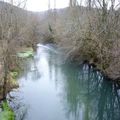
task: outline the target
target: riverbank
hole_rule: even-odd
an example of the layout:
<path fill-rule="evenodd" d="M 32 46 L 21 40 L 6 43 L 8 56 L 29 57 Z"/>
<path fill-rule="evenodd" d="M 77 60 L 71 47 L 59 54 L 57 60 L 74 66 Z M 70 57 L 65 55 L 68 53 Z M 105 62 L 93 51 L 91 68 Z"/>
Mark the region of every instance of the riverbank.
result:
<path fill-rule="evenodd" d="M 9 72 L 7 76 L 7 81 L 5 87 L 5 96 L 3 96 L 4 86 L 3 88 L 4 84 L 4 79 L 3 81 L 4 77 L 4 73 L 2 73 L 3 75 L 1 77 L 0 95 L 0 102 L 1 100 L 0 109 L 1 107 L 0 115 L 0 119 L 3 120 L 15 120 L 15 116 L 13 111 L 9 105 L 9 104 L 6 97 L 9 92 L 13 89 L 18 88 L 19 86 L 17 79 L 19 75 L 24 68 L 24 66 L 21 66 L 21 62 L 22 63 L 28 58 L 33 57 L 34 52 L 32 48 L 25 48 L 27 47 L 18 49 L 16 53 L 17 61 L 20 61 L 16 63 L 19 63 L 14 66 L 12 66 L 12 70 L 10 71 Z M 1 72 L 3 71 L 2 68 L 2 64 L 1 67 Z"/>
<path fill-rule="evenodd" d="M 55 13 L 57 17 L 56 18 L 52 17 L 46 16 L 46 21 L 43 22 L 45 23 L 39 26 L 43 28 L 46 28 L 42 32 L 42 28 L 40 32 L 46 34 L 44 35 L 43 36 L 43 44 L 46 39 L 47 43 L 49 40 L 51 43 L 51 40 L 64 50 L 66 57 L 67 58 L 72 61 L 76 61 L 81 63 L 81 61 L 89 61 L 90 64 L 95 64 L 99 70 L 103 71 L 104 74 L 114 81 L 119 82 L 120 78 L 120 69 L 119 71 L 120 65 L 120 36 L 119 32 L 120 26 L 120 20 L 119 22 L 120 16 L 119 12 L 120 14 L 119 8 L 118 10 L 110 9 L 112 10 L 102 9 L 105 7 L 97 8 L 91 8 L 89 11 L 88 7 L 77 6 L 73 7 L 69 7 L 65 9 L 58 11 L 54 11 L 48 14 L 51 15 Z"/>
<path fill-rule="evenodd" d="M 86 64 L 90 67 L 88 68 L 93 68 L 93 69 L 101 72 L 106 79 L 107 77 L 107 79 L 116 83 L 119 85 L 120 85 L 120 76 L 118 66 L 117 68 L 116 64 L 112 65 L 114 64 L 111 65 L 111 61 L 110 63 L 105 63 L 108 65 L 104 68 L 103 66 L 99 60 L 98 58 L 94 57 L 89 57 L 89 54 L 84 54 L 84 50 L 82 53 L 81 50 L 78 48 L 73 47 L 71 46 L 67 47 L 63 47 L 66 45 L 61 46 L 62 45 L 59 45 L 61 43 L 57 43 L 59 44 L 57 45 L 61 47 L 65 53 L 66 57 L 66 61 L 68 61 L 72 63 L 77 63 L 78 65 L 85 64 Z"/>

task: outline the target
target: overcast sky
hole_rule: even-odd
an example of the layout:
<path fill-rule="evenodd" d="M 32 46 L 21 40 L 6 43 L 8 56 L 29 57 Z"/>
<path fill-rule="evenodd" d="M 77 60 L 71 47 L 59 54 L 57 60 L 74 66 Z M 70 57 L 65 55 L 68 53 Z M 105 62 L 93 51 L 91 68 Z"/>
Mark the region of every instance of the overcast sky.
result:
<path fill-rule="evenodd" d="M 43 11 L 48 9 L 48 0 L 28 0 L 27 3 L 27 10 L 36 11 Z M 68 6 L 69 2 L 69 0 L 56 0 L 56 8 L 63 8 Z M 51 8 L 54 8 L 54 0 L 51 0 Z"/>
<path fill-rule="evenodd" d="M 39 11 L 37 12 L 42 11 L 48 10 L 48 2 L 49 0 L 27 0 L 26 9 L 32 11 Z M 64 8 L 68 6 L 69 4 L 69 0 L 50 0 L 51 1 L 50 6 L 51 4 L 51 8 L 54 8 L 54 1 L 56 1 L 56 8 Z M 21 2 L 25 0 L 12 0 L 14 1 L 14 5 L 16 5 Z M 85 5 L 87 0 L 77 0 L 82 2 L 78 3 L 81 5 Z M 120 0 L 114 0 L 116 1 L 115 4 L 116 6 L 119 2 L 120 4 Z M 11 2 L 11 0 L 5 0 L 4 1 L 8 2 Z M 111 0 L 105 0 L 105 1 L 110 3 Z M 110 5 L 111 6 L 109 3 L 108 5 L 108 9 Z M 99 6 L 98 2 L 97 5 Z M 102 2 L 102 0 L 99 1 Z M 2 1 L 4 0 L 1 0 L 0 1 Z"/>

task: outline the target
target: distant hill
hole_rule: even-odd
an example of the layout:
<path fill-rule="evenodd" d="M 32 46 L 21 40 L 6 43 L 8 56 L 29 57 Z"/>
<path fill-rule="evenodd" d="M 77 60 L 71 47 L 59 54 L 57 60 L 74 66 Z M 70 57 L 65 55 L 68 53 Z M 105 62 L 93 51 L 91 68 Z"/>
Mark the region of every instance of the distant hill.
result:
<path fill-rule="evenodd" d="M 67 7 L 68 8 L 48 10 L 41 12 L 36 12 L 28 11 L 23 9 L 4 2 L 0 2 L 0 10 L 2 18 L 0 22 L 1 22 L 6 25 L 11 21 L 11 16 L 12 18 L 12 22 L 17 25 L 18 29 L 17 31 L 23 32 L 19 41 L 25 41 L 25 39 L 28 39 L 29 41 L 33 39 L 37 40 L 39 42 L 44 41 L 44 40 L 49 38 L 51 34 L 49 29 L 51 28 L 53 31 L 56 38 L 57 39 L 62 39 L 61 37 L 68 34 L 69 32 L 74 30 L 75 25 L 78 26 L 76 27 L 84 25 L 85 26 L 88 19 L 86 18 L 88 17 L 86 14 L 87 8 L 85 7 L 79 6 L 71 8 Z M 72 46 L 70 39 L 65 40 L 70 43 Z M 34 38 L 33 36 L 34 34 Z M 72 35 L 71 37 L 73 37 Z M 63 42 L 64 44 L 64 41 Z"/>

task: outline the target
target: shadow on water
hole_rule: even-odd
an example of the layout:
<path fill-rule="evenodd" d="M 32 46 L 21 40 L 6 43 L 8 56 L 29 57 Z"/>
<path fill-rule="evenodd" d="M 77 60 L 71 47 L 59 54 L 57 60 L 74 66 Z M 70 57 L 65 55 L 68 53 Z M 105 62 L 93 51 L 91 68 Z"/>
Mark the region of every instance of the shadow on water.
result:
<path fill-rule="evenodd" d="M 49 46 L 38 45 L 38 49 L 34 59 L 30 61 L 26 70 L 19 80 L 20 85 L 19 89 L 11 93 L 12 97 L 17 98 L 17 105 L 14 103 L 11 104 L 14 106 L 19 106 L 18 108 L 14 107 L 14 109 L 16 112 L 16 120 L 21 120 L 22 117 L 17 116 L 25 116 L 23 120 L 120 120 L 120 99 L 119 90 L 117 90 L 116 84 L 113 83 L 106 80 L 105 79 L 100 72 L 89 69 L 87 65 L 82 65 L 78 67 L 77 65 L 73 64 L 64 64 L 63 61 L 64 59 L 61 53 L 55 50 L 53 46 L 47 45 Z"/>

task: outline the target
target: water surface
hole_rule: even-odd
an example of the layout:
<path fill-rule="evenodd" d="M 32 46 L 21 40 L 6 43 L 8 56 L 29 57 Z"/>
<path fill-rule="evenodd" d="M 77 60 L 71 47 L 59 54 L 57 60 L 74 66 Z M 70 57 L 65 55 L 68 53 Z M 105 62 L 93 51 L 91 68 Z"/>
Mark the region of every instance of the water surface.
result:
<path fill-rule="evenodd" d="M 104 79 L 101 73 L 93 70 L 89 70 L 87 65 L 83 65 L 79 66 L 71 64 L 64 63 L 64 58 L 61 53 L 53 47 L 49 45 L 44 46 L 42 45 L 38 45 L 37 53 L 27 66 L 27 68 L 24 73 L 19 80 L 20 88 L 16 91 L 12 93 L 18 101 L 20 105 L 16 111 L 17 115 L 17 120 L 21 120 L 19 116 L 24 114 L 23 120 L 120 120 L 120 101 L 119 90 L 117 90 L 116 85 L 112 83 L 105 80 Z"/>

